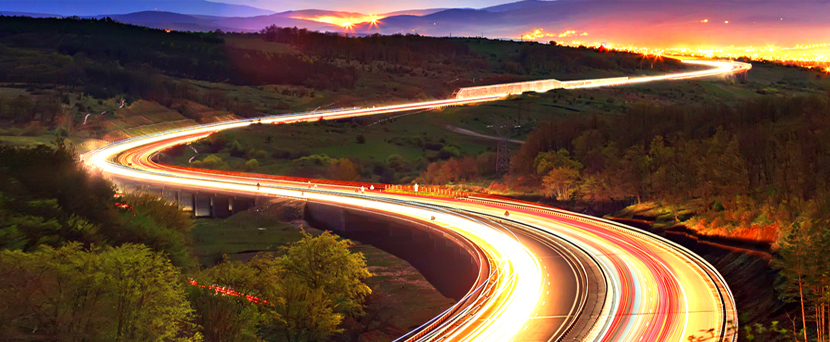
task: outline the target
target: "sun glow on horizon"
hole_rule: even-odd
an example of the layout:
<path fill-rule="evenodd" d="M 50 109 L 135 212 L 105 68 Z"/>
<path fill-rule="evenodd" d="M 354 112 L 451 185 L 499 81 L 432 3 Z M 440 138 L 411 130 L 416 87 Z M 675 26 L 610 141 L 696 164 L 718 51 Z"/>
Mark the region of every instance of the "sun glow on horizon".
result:
<path fill-rule="evenodd" d="M 652 47 L 610 43 L 605 41 L 596 41 L 590 42 L 579 39 L 573 39 L 569 41 L 565 40 L 555 42 L 559 45 L 574 47 L 583 47 L 597 48 L 601 47 L 612 50 L 657 56 L 664 55 L 716 58 L 745 58 L 755 61 L 771 61 L 789 63 L 806 67 L 818 68 L 830 72 L 830 43 L 808 44 L 800 44 L 789 47 L 782 47 L 773 45 L 761 46 L 734 46 L 712 47 L 696 46 Z M 578 38 L 575 30 L 568 30 L 558 34 L 546 33 L 543 29 L 539 28 L 524 34 L 519 37 L 524 40 L 542 40 L 548 38 Z M 588 32 L 577 35 L 580 36 L 587 36 Z M 708 22 L 707 18 L 700 22 Z"/>
<path fill-rule="evenodd" d="M 294 19 L 306 20 L 330 24 L 338 26 L 347 30 L 352 30 L 355 26 L 363 24 L 368 24 L 369 27 L 378 27 L 384 17 L 376 15 L 362 15 L 358 16 L 343 17 L 333 16 L 303 17 L 291 17 Z"/>

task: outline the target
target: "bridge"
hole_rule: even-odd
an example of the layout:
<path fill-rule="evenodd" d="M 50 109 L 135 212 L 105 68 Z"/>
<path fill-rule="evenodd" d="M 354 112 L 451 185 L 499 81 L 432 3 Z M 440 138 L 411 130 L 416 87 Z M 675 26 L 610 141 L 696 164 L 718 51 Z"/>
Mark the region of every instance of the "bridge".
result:
<path fill-rule="evenodd" d="M 216 196 L 251 198 L 280 197 L 301 200 L 318 207 L 317 219 L 346 234 L 350 229 L 349 213 L 360 213 L 368 217 L 384 217 L 397 222 L 408 222 L 429 233 L 431 244 L 451 244 L 459 257 L 445 259 L 454 263 L 465 290 L 456 294 L 457 304 L 399 339 L 403 341 L 457 340 L 467 341 L 686 341 L 691 335 L 714 340 L 735 341 L 737 318 L 734 299 L 725 281 L 709 263 L 681 246 L 647 232 L 605 220 L 515 200 L 474 195 L 436 196 L 413 192 L 391 192 L 381 188 L 369 191 L 360 186 L 328 183 L 323 181 L 301 182 L 262 175 L 174 167 L 153 162 L 151 156 L 164 149 L 204 138 L 217 131 L 242 127 L 256 123 L 273 124 L 335 119 L 497 101 L 520 88 L 510 86 L 491 91 L 480 89 L 478 95 L 458 93 L 454 99 L 390 106 L 301 113 L 240 120 L 179 129 L 125 140 L 105 146 L 82 156 L 87 165 L 101 170 L 104 175 L 128 186 L 160 189 L 168 194 L 197 193 L 193 198 L 194 213 L 198 213 L 200 194 L 210 198 L 209 205 L 223 207 L 225 202 Z M 618 85 L 729 74 L 748 70 L 748 64 L 734 62 L 684 61 L 709 66 L 707 70 L 640 78 L 589 80 L 569 84 L 569 88 Z M 382 235 L 411 240 L 423 235 L 388 225 L 383 232 L 361 233 L 370 237 Z M 450 253 L 435 248 L 432 253 Z"/>
<path fill-rule="evenodd" d="M 579 87 L 608 85 L 621 83 L 627 81 L 629 77 L 617 77 L 615 78 L 609 78 L 585 80 L 567 81 L 562 81 L 551 79 L 490 85 L 461 88 L 454 92 L 453 97 L 457 99 L 466 99 L 487 96 L 507 96 L 520 94 L 528 92 L 536 92 L 541 93 L 556 89 L 570 89 Z"/>

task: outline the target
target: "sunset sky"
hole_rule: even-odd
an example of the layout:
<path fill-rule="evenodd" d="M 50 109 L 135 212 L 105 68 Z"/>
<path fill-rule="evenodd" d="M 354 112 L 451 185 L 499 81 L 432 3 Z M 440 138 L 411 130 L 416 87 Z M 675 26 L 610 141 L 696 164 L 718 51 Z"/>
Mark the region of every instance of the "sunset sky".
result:
<path fill-rule="evenodd" d="M 251 6 L 277 12 L 293 10 L 312 9 L 334 10 L 358 12 L 369 14 L 378 14 L 401 10 L 439 8 L 480 8 L 512 2 L 519 0 L 398 0 L 394 1 L 384 0 L 369 1 L 365 0 L 212 0 L 212 2 Z M 56 12 L 56 3 L 63 3 L 63 6 L 57 4 L 57 7 L 71 7 L 73 3 L 78 4 L 96 1 L 90 0 L 0 0 L 0 10 L 13 3 L 27 3 L 27 8 L 38 13 L 51 13 Z M 112 0 L 115 2 L 130 3 L 165 3 L 161 0 Z M 197 2 L 201 0 L 191 0 Z"/>
<path fill-rule="evenodd" d="M 346 10 L 365 13 L 382 13 L 401 10 L 435 8 L 456 8 L 463 7 L 480 8 L 512 2 L 512 0 L 400 0 L 394 1 L 382 0 L 378 1 L 356 0 L 282 0 L 278 1 L 268 0 L 224 0 L 219 2 L 221 2 L 252 6 L 275 11 L 279 11 L 303 9 L 315 9 Z"/>

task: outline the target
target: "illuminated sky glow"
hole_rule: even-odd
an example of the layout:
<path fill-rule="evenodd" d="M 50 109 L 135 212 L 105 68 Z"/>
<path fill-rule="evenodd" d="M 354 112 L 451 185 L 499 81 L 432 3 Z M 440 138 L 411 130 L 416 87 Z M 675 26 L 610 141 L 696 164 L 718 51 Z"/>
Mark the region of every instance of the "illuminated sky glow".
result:
<path fill-rule="evenodd" d="M 511 1 L 497 0 L 411 0 L 387 1 L 345 0 L 283 0 L 279 1 L 265 0 L 224 0 L 220 2 L 252 6 L 279 12 L 288 10 L 311 9 L 338 10 L 345 10 L 364 13 L 386 13 L 396 11 L 405 10 L 435 8 L 480 8 L 502 4 Z"/>

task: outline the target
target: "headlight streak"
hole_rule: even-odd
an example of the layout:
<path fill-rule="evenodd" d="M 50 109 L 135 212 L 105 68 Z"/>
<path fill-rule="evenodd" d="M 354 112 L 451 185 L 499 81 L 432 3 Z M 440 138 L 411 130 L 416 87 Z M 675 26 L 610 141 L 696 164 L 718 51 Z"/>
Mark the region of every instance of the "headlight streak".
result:
<path fill-rule="evenodd" d="M 679 80 L 734 73 L 751 69 L 751 64 L 738 62 L 724 62 L 696 60 L 682 60 L 683 63 L 690 64 L 707 66 L 712 67 L 712 69 L 690 72 L 657 76 L 651 76 L 632 78 L 622 81 L 566 87 L 565 89 L 575 89 L 590 88 L 610 86 L 636 84 L 649 82 L 669 80 Z"/>
<path fill-rule="evenodd" d="M 714 328 L 716 336 L 723 336 L 727 340 L 735 340 L 738 334 L 728 331 L 728 319 L 736 323 L 737 315 L 734 310 L 734 300 L 724 280 L 709 264 L 691 252 L 684 252 L 683 248 L 644 232 L 612 228 L 616 224 L 603 219 L 587 218 L 580 214 L 568 213 L 555 209 L 525 204 L 525 209 L 516 209 L 511 218 L 515 216 L 542 229 L 566 236 L 565 240 L 578 240 L 589 250 L 604 262 L 620 263 L 612 268 L 622 271 L 612 275 L 617 288 L 625 289 L 631 286 L 631 280 L 640 280 L 644 285 L 642 291 L 632 291 L 636 298 L 628 298 L 622 290 L 619 305 L 615 304 L 615 313 L 610 314 L 614 320 L 603 330 L 609 341 L 621 340 L 638 341 L 638 337 L 620 328 L 626 325 L 644 330 L 640 335 L 643 341 L 662 340 L 659 336 L 667 334 L 675 336 L 680 340 L 688 333 L 698 333 Z M 653 327 L 670 326 L 674 316 L 683 315 L 683 329 L 664 332 Z M 654 317 L 665 316 L 664 323 L 655 322 L 639 323 L 636 318 L 645 315 Z M 640 297 L 651 292 L 660 292 L 664 295 L 652 297 Z M 675 298 L 684 298 L 682 305 L 671 300 Z M 511 206 L 522 205 L 496 201 Z M 475 198 L 469 198 L 476 203 L 480 201 Z M 582 222 L 597 222 L 590 225 Z M 614 234 L 619 230 L 624 234 Z M 640 310 L 631 310 L 640 306 Z M 549 213 L 543 216 L 540 212 Z"/>
<path fill-rule="evenodd" d="M 279 196 L 340 204 L 424 221 L 435 215 L 433 222 L 475 243 L 489 258 L 492 268 L 487 280 L 469 292 L 479 291 L 475 306 L 466 307 L 417 340 L 491 341 L 512 339 L 523 329 L 542 298 L 543 277 L 539 260 L 509 228 L 477 219 L 476 214 L 499 215 L 505 207 L 498 203 L 476 203 L 452 199 L 376 192 L 354 195 L 354 187 L 323 185 L 310 189 L 305 183 L 188 170 L 156 164 L 149 158 L 155 153 L 169 147 L 201 139 L 217 131 L 242 127 L 255 123 L 272 124 L 362 116 L 494 101 L 503 98 L 503 94 L 484 97 L 436 101 L 371 108 L 358 108 L 273 116 L 186 128 L 129 139 L 108 145 L 86 154 L 81 158 L 90 166 L 99 168 L 106 174 L 140 181 L 224 192 Z M 712 276 L 690 265 L 694 264 L 688 256 L 666 248 L 660 243 L 610 230 L 600 224 L 587 223 L 577 218 L 564 218 L 518 209 L 509 219 L 565 239 L 591 255 L 603 271 L 608 290 L 605 306 L 588 336 L 589 341 L 684 341 L 687 333 L 724 319 L 723 314 L 716 311 L 697 316 L 691 329 L 690 317 L 695 310 L 689 309 L 692 301 L 705 308 L 716 307 L 711 285 L 707 282 Z M 718 75 L 748 70 L 751 65 L 735 62 L 683 61 L 689 63 L 714 67 L 708 70 L 578 86 L 573 88 L 617 85 Z M 691 295 L 684 284 L 694 284 Z M 722 334 L 725 327 L 717 325 L 716 332 Z M 471 214 L 444 209 L 457 208 Z"/>

